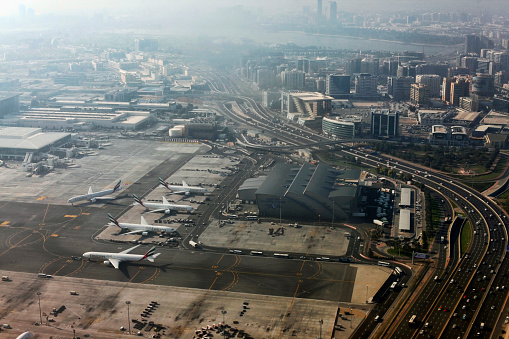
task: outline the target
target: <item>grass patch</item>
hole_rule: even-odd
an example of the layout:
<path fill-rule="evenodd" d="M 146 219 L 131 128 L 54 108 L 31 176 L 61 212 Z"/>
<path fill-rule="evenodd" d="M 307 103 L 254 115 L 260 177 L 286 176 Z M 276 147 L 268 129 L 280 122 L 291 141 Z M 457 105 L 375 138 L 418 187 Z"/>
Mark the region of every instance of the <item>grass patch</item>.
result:
<path fill-rule="evenodd" d="M 387 251 L 387 253 L 393 256 L 408 257 L 412 258 L 413 251 L 409 251 L 402 249 L 398 250 L 397 248 L 389 248 Z"/>
<path fill-rule="evenodd" d="M 468 249 L 469 245 L 471 241 L 472 233 L 471 226 L 469 222 L 466 222 L 463 227 L 461 233 L 460 239 L 461 249 L 461 253 L 465 253 Z"/>

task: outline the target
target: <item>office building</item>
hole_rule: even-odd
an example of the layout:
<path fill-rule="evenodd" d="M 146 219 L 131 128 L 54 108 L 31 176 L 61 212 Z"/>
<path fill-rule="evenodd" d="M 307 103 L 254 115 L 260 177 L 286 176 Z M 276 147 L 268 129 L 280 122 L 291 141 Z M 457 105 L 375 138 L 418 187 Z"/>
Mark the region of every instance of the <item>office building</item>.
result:
<path fill-rule="evenodd" d="M 410 100 L 412 104 L 422 106 L 427 106 L 429 103 L 429 96 L 430 98 L 429 92 L 430 92 L 428 87 L 424 84 L 420 83 L 415 83 L 411 85 L 410 94 Z"/>
<path fill-rule="evenodd" d="M 288 90 L 300 90 L 304 89 L 305 83 L 305 73 L 302 71 L 296 70 L 293 70 L 289 71 L 285 71 L 281 72 L 281 78 L 283 87 Z"/>
<path fill-rule="evenodd" d="M 359 98 L 368 99 L 375 99 L 378 97 L 377 86 L 377 77 L 367 73 L 360 73 L 355 78 L 355 97 L 361 99 Z"/>
<path fill-rule="evenodd" d="M 322 117 L 331 113 L 332 107 L 332 102 L 333 98 L 316 92 L 298 92 L 294 93 L 288 92 L 284 92 L 281 96 L 281 112 L 287 116 L 291 120 L 295 120 L 295 118 L 313 118 Z"/>
<path fill-rule="evenodd" d="M 469 146 L 469 140 L 467 132 L 464 126 L 456 126 L 448 127 L 441 125 L 433 125 L 431 132 L 429 135 L 429 141 L 431 145 L 457 146 Z"/>
<path fill-rule="evenodd" d="M 410 89 L 413 82 L 414 84 L 414 78 L 409 76 L 404 77 L 388 77 L 387 82 L 387 93 L 396 101 L 404 101 L 410 99 Z"/>
<path fill-rule="evenodd" d="M 322 0 L 317 0 L 317 16 L 319 19 L 322 15 L 323 11 L 322 6 L 323 6 L 322 4 Z"/>
<path fill-rule="evenodd" d="M 399 112 L 392 112 L 388 109 L 373 109 L 370 113 L 370 120 L 371 124 L 370 129 L 372 135 L 376 137 L 386 137 L 397 136 L 399 133 Z"/>
<path fill-rule="evenodd" d="M 416 75 L 416 83 L 422 84 L 427 86 L 429 90 L 429 95 L 431 98 L 435 98 L 440 97 L 440 91 L 442 82 L 442 78 L 440 75 L 432 74 L 424 74 L 420 75 Z"/>
<path fill-rule="evenodd" d="M 362 59 L 360 58 L 356 58 L 349 61 L 346 66 L 346 71 L 347 75 L 352 75 L 356 74 L 361 73 Z"/>
<path fill-rule="evenodd" d="M 138 38 L 134 40 L 134 48 L 136 51 L 145 52 L 154 52 L 158 51 L 158 41 L 157 39 L 143 38 Z"/>
<path fill-rule="evenodd" d="M 350 94 L 350 75 L 345 75 L 331 74 L 326 77 L 326 92 L 325 90 L 326 95 L 330 96 L 336 99 L 344 99 L 349 98 Z"/>
<path fill-rule="evenodd" d="M 474 94 L 484 97 L 493 97 L 495 89 L 494 81 L 494 77 L 490 75 L 486 74 L 477 74 L 479 75 L 472 77 L 471 92 Z"/>
<path fill-rule="evenodd" d="M 460 97 L 464 97 L 469 96 L 470 84 L 470 78 L 465 76 L 459 76 L 452 78 L 444 78 L 443 82 L 442 91 L 442 100 L 453 106 L 458 106 L 459 104 Z"/>
<path fill-rule="evenodd" d="M 326 135 L 337 138 L 348 139 L 353 139 L 361 133 L 362 123 L 362 119 L 359 117 L 348 117 L 344 118 L 340 117 L 324 117 L 322 121 L 322 130 Z"/>
<path fill-rule="evenodd" d="M 337 4 L 335 1 L 331 1 L 329 4 L 329 21 L 332 22 L 336 22 L 337 20 Z"/>
<path fill-rule="evenodd" d="M 421 64 L 416 66 L 416 76 L 419 75 L 438 75 L 441 77 L 447 77 L 448 73 L 449 65 L 445 64 Z"/>

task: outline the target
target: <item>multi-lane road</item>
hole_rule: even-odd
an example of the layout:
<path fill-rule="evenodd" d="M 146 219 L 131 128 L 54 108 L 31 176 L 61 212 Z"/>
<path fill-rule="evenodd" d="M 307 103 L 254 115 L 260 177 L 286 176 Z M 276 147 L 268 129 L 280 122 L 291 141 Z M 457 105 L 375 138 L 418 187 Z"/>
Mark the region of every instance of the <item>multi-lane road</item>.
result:
<path fill-rule="evenodd" d="M 469 223 L 475 232 L 467 253 L 460 253 L 458 233 L 462 223 L 456 222 L 451 230 L 447 224 L 438 230 L 437 237 L 445 236 L 450 242 L 436 245 L 438 251 L 433 276 L 438 276 L 437 280 L 428 278 L 416 293 L 416 298 L 411 305 L 404 306 L 390 325 L 384 329 L 384 335 L 396 338 L 409 338 L 424 335 L 435 337 L 467 337 L 474 334 L 481 337 L 488 337 L 493 333 L 499 332 L 503 319 L 502 315 L 507 305 L 509 278 L 505 272 L 509 267 L 509 261 L 506 257 L 508 221 L 504 211 L 488 198 L 469 187 L 456 182 L 446 175 L 403 162 L 398 163 L 387 157 L 381 156 L 372 156 L 359 150 L 351 149 L 343 149 L 348 154 L 360 157 L 363 164 L 371 166 L 385 165 L 389 162 L 396 170 L 413 174 L 415 179 L 435 191 L 438 200 L 441 196 L 450 200 L 465 218 L 465 223 Z M 274 122 L 274 115 L 246 94 L 247 85 L 233 76 L 201 68 L 200 70 L 208 81 L 213 93 L 224 98 L 224 102 L 215 108 L 231 121 L 238 124 L 263 130 L 266 134 L 273 135 L 288 145 L 303 145 L 331 141 L 305 127 Z M 373 324 L 365 324 L 374 320 L 369 315 L 364 324 L 363 336 L 370 332 L 367 327 L 374 328 Z M 413 326 L 408 326 L 408 322 L 414 314 L 417 321 Z M 235 99 L 236 105 L 228 104 Z M 378 310 L 382 315 L 384 310 Z"/>

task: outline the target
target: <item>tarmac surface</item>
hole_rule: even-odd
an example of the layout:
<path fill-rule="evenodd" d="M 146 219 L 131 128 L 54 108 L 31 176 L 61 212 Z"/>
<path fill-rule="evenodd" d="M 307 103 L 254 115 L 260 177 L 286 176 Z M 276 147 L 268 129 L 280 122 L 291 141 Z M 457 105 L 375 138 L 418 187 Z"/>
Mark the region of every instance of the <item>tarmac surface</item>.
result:
<path fill-rule="evenodd" d="M 31 287 L 30 291 L 20 288 L 16 294 L 20 304 L 27 302 L 33 305 L 33 295 L 27 295 L 53 284 L 55 303 L 68 303 L 67 288 L 60 284 L 64 281 L 85 295 L 84 290 L 95 291 L 89 302 L 89 308 L 103 310 L 95 316 L 107 319 L 117 312 L 115 307 L 124 303 L 113 298 L 122 295 L 127 288 L 133 292 L 129 298 L 141 304 L 150 302 L 151 296 L 161 296 L 155 291 L 164 290 L 170 304 L 182 294 L 182 313 L 189 316 L 195 307 L 210 302 L 205 319 L 192 316 L 187 323 L 176 325 L 183 331 L 169 337 L 190 337 L 184 333 L 194 326 L 199 326 L 207 319 L 217 318 L 225 298 L 229 307 L 235 298 L 264 301 L 263 311 L 248 324 L 258 323 L 264 335 L 254 338 L 270 338 L 291 336 L 290 326 L 307 338 L 309 330 L 318 331 L 317 316 L 323 317 L 325 330 L 332 329 L 337 307 L 343 303 L 365 304 L 369 294 L 374 294 L 390 273 L 390 269 L 320 261 L 235 255 L 223 250 L 216 251 L 190 250 L 183 248 L 158 247 L 155 252 L 161 252 L 155 263 L 143 262 L 122 264 L 120 271 L 106 266 L 101 262 L 87 261 L 77 257 L 88 251 L 119 252 L 135 245 L 127 243 L 113 243 L 95 239 L 107 222 L 107 213 L 139 220 L 139 211 L 132 207 L 132 193 L 149 198 L 164 192 L 157 184 L 158 176 L 176 182 L 185 178 L 184 163 L 203 170 L 205 163 L 203 154 L 210 149 L 205 146 L 157 143 L 156 147 L 145 146 L 123 156 L 119 152 L 130 146 L 124 144 L 117 150 L 112 146 L 109 154 L 103 154 L 112 163 L 111 155 L 117 155 L 124 163 L 102 171 L 103 175 L 87 181 L 91 166 L 100 166 L 104 160 L 85 159 L 90 162 L 64 171 L 71 171 L 75 185 L 64 183 L 67 173 L 22 179 L 25 187 L 12 186 L 12 194 L 0 194 L 0 272 L 4 275 L 24 277 L 24 287 Z M 121 177 L 127 185 L 115 200 L 104 204 L 83 203 L 72 206 L 66 203 L 69 196 L 86 193 L 86 186 L 93 184 L 101 189 L 115 183 Z M 202 170 L 194 172 L 187 181 L 191 185 L 230 177 Z M 11 301 L 0 308 L 0 320 L 27 321 L 18 310 L 12 307 Z M 0 184 L 11 182 L 13 169 L 0 173 Z M 118 336 L 118 322 L 108 329 L 106 338 Z M 81 320 L 74 328 L 87 329 L 96 324 Z M 225 161 L 235 166 L 235 159 L 221 158 L 213 168 L 220 168 Z M 269 310 L 276 312 L 279 323 L 263 317 L 270 314 Z M 144 254 L 151 245 L 143 245 L 132 253 Z M 35 272 L 53 275 L 50 279 L 38 278 Z M 223 196 L 223 189 L 212 193 L 216 199 Z M 342 251 L 349 243 L 345 241 L 335 251 Z M 306 230 L 321 238 L 320 230 Z M 298 243 L 292 252 L 300 251 L 302 245 Z M 201 212 L 208 205 L 196 205 Z M 146 156 L 152 161 L 137 161 Z M 108 294 L 101 291 L 107 288 L 113 291 Z M 32 196 L 27 195 L 31 188 L 35 189 Z M 310 305 L 317 305 L 318 311 L 314 311 Z M 144 214 L 157 219 L 157 214 Z M 241 246 L 242 239 L 237 239 L 237 246 Z M 78 169 L 90 168 L 78 174 Z M 186 301 L 183 289 L 189 293 Z M 181 215 L 196 218 L 195 214 Z M 233 176 L 229 182 L 237 184 Z M 2 299 L 12 295 L 3 293 Z M 58 293 L 59 285 L 64 293 Z M 84 310 L 86 302 L 79 306 Z M 222 243 L 212 244 L 221 247 Z M 185 200 L 190 198 L 178 196 Z"/>

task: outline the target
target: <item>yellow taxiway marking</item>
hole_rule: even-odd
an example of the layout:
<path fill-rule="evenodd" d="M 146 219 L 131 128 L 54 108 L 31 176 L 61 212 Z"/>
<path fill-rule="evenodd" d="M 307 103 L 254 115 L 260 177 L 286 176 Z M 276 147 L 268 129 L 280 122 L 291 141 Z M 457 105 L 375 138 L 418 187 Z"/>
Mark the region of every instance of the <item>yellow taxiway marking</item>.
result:
<path fill-rule="evenodd" d="M 65 218 L 75 218 L 78 216 L 76 215 L 64 215 Z"/>
<path fill-rule="evenodd" d="M 36 199 L 38 200 L 39 201 L 46 199 L 46 196 L 42 196 Z"/>
<path fill-rule="evenodd" d="M 90 215 L 90 213 L 86 212 L 84 212 L 80 214 L 84 215 Z"/>
<path fill-rule="evenodd" d="M 56 234 L 51 234 L 51 237 L 57 237 L 60 235 Z"/>
<path fill-rule="evenodd" d="M 11 221 L 9 221 L 5 221 L 1 223 L 0 226 L 5 227 L 6 225 L 7 227 L 10 222 Z"/>

